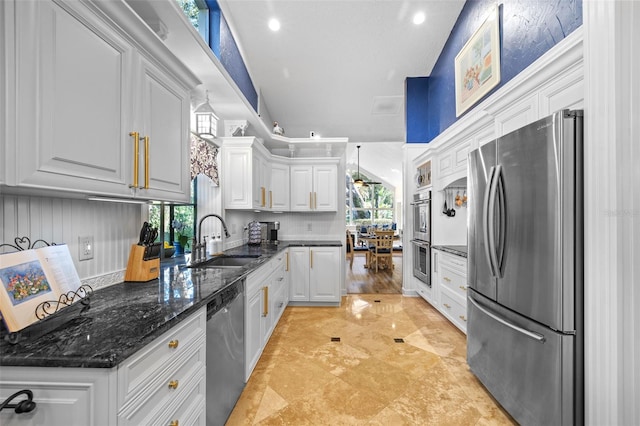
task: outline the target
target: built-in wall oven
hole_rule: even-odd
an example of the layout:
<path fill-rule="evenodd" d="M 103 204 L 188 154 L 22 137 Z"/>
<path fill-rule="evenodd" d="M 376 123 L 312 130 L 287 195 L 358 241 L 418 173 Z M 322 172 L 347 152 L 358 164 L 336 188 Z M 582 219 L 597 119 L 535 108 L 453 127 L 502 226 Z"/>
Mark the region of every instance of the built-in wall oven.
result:
<path fill-rule="evenodd" d="M 413 239 L 411 240 L 413 253 L 413 275 L 430 287 L 431 285 L 430 273 L 431 269 L 431 254 L 430 250 L 431 246 L 431 191 L 425 191 L 414 194 L 413 207 Z"/>

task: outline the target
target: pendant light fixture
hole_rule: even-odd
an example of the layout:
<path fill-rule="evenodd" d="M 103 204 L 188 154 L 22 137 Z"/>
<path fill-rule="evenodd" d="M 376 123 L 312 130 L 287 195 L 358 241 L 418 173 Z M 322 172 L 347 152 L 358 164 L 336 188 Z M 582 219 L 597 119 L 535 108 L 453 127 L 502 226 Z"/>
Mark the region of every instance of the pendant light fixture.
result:
<path fill-rule="evenodd" d="M 367 186 L 366 184 L 361 178 L 359 170 L 359 159 L 360 145 L 357 145 L 357 149 L 358 151 L 357 155 L 358 167 L 357 179 L 354 180 L 353 185 L 357 187 Z"/>
<path fill-rule="evenodd" d="M 208 91 L 206 91 L 206 101 L 197 108 L 194 112 L 196 120 L 196 132 L 201 138 L 208 139 L 214 139 L 217 134 L 217 126 L 218 118 L 209 102 Z"/>

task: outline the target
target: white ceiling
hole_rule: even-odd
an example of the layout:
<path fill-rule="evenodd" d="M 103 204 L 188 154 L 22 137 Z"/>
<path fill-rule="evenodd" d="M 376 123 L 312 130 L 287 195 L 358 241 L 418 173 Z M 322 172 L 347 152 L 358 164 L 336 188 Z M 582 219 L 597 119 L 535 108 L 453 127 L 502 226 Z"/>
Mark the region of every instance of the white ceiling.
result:
<path fill-rule="evenodd" d="M 405 77 L 429 75 L 462 8 L 465 0 L 219 0 L 219 4 L 238 44 L 256 90 L 261 94 L 269 116 L 285 129 L 285 137 L 307 138 L 311 130 L 323 137 L 348 137 L 350 143 L 367 142 L 401 142 L 405 140 L 404 85 Z M 413 15 L 420 10 L 426 14 L 426 21 L 419 26 L 412 23 Z M 268 20 L 278 18 L 282 28 L 276 33 L 268 29 Z"/>

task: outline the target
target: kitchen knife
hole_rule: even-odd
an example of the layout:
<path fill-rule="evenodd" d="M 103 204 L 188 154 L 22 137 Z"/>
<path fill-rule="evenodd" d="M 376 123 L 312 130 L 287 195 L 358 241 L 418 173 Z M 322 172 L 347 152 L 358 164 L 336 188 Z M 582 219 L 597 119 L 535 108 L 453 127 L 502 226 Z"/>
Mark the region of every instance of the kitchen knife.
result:
<path fill-rule="evenodd" d="M 149 223 L 145 221 L 142 226 L 140 233 L 138 245 L 145 245 L 148 235 Z"/>

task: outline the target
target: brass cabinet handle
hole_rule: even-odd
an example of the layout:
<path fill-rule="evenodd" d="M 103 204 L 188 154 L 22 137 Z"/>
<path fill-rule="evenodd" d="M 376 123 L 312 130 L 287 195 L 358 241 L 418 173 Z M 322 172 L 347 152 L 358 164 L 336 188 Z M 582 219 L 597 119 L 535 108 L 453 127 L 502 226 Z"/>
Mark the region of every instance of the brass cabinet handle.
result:
<path fill-rule="evenodd" d="M 168 347 L 172 349 L 174 349 L 178 348 L 179 343 L 178 339 L 174 339 L 176 340 L 172 340 L 168 343 Z"/>
<path fill-rule="evenodd" d="M 451 307 L 451 306 L 445 303 L 442 304 L 448 309 L 452 308 Z"/>
<path fill-rule="evenodd" d="M 313 268 L 313 252 L 314 251 L 310 250 L 310 268 Z"/>
<path fill-rule="evenodd" d="M 145 160 L 144 158 L 145 164 L 144 187 L 144 189 L 149 189 L 149 180 L 150 172 L 149 168 L 150 158 L 150 145 L 149 140 L 150 142 L 149 136 L 145 136 L 144 138 L 145 152 Z"/>
<path fill-rule="evenodd" d="M 459 286 L 460 289 L 464 291 L 467 291 L 467 288 L 464 286 Z"/>
<path fill-rule="evenodd" d="M 177 420 L 172 420 L 169 425 L 170 426 L 179 426 L 179 421 Z"/>
<path fill-rule="evenodd" d="M 134 140 L 134 148 L 133 181 L 132 185 L 129 186 L 133 188 L 138 186 L 139 161 L 139 133 L 134 131 L 129 133 L 130 136 L 133 136 Z"/>
<path fill-rule="evenodd" d="M 309 194 L 309 205 L 310 209 L 313 209 L 313 194 L 311 191 Z"/>
<path fill-rule="evenodd" d="M 269 288 L 270 287 L 267 286 L 263 287 L 263 292 L 264 296 L 263 301 L 263 315 L 264 317 L 268 316 L 269 303 L 268 300 L 269 297 L 268 292 Z"/>
<path fill-rule="evenodd" d="M 264 207 L 266 206 L 266 189 L 265 187 L 261 187 L 261 206 Z"/>
<path fill-rule="evenodd" d="M 273 191 L 270 190 L 269 193 L 269 208 L 273 208 Z"/>
<path fill-rule="evenodd" d="M 451 282 L 451 279 L 445 276 L 444 278 L 443 276 L 443 280 L 448 281 L 446 282 Z"/>
<path fill-rule="evenodd" d="M 461 320 L 466 322 L 467 320 L 465 316 L 461 315 L 459 317 Z"/>
<path fill-rule="evenodd" d="M 179 383 L 178 380 L 172 380 L 168 383 L 168 387 L 172 389 L 177 389 Z"/>
<path fill-rule="evenodd" d="M 286 255 L 286 269 L 285 269 L 288 273 L 289 269 L 289 253 L 287 250 Z"/>

